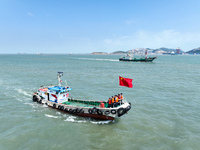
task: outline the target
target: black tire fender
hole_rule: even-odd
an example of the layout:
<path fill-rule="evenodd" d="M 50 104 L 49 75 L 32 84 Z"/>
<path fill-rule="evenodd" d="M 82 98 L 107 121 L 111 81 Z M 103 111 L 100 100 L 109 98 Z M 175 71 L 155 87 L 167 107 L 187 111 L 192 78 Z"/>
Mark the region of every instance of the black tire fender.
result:
<path fill-rule="evenodd" d="M 53 108 L 56 108 L 56 104 L 53 104 Z"/>
<path fill-rule="evenodd" d="M 80 113 L 80 109 L 78 108 L 74 109 L 76 110 L 76 113 Z"/>
<path fill-rule="evenodd" d="M 125 112 L 125 109 L 124 108 L 120 108 L 117 110 L 118 116 L 118 117 L 122 116 Z"/>
<path fill-rule="evenodd" d="M 64 110 L 64 106 L 60 106 L 60 110 Z"/>
<path fill-rule="evenodd" d="M 69 113 L 73 113 L 73 109 L 69 109 Z"/>
<path fill-rule="evenodd" d="M 103 115 L 103 111 L 99 109 L 97 109 L 97 114 L 99 115 Z"/>
<path fill-rule="evenodd" d="M 37 96 L 35 95 L 33 95 L 33 101 L 36 101 L 37 100 Z"/>
<path fill-rule="evenodd" d="M 130 104 L 127 108 L 126 106 L 126 111 L 128 112 L 131 108 L 131 106 Z"/>
<path fill-rule="evenodd" d="M 98 109 L 95 107 L 94 106 L 92 110 L 94 114 L 95 113 L 96 113 Z"/>
<path fill-rule="evenodd" d="M 112 114 L 116 114 L 116 110 L 114 109 L 112 110 L 111 111 Z"/>
<path fill-rule="evenodd" d="M 84 113 L 84 110 L 81 108 L 79 112 L 80 113 Z"/>
<path fill-rule="evenodd" d="M 76 114 L 76 109 L 72 110 L 72 113 L 75 114 Z"/>
<path fill-rule="evenodd" d="M 109 115 L 110 113 L 109 109 L 108 111 L 107 109 L 104 113 L 105 115 Z"/>
<path fill-rule="evenodd" d="M 65 112 L 69 112 L 68 108 L 65 108 L 64 110 Z"/>
<path fill-rule="evenodd" d="M 38 103 L 41 104 L 42 103 L 42 99 L 38 100 Z"/>
<path fill-rule="evenodd" d="M 88 109 L 88 113 L 91 114 L 93 113 L 93 110 L 92 109 Z"/>

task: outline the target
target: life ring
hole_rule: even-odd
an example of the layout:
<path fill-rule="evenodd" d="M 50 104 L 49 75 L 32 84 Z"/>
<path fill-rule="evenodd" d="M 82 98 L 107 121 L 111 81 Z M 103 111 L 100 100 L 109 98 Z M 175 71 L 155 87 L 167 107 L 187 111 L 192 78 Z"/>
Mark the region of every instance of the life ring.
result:
<path fill-rule="evenodd" d="M 108 111 L 107 109 L 104 113 L 105 115 L 109 115 L 110 113 L 109 109 Z"/>
<path fill-rule="evenodd" d="M 117 110 L 118 116 L 118 117 L 122 116 L 125 112 L 125 109 L 124 108 L 120 108 Z"/>
<path fill-rule="evenodd" d="M 112 110 L 111 111 L 112 114 L 116 114 L 116 110 L 114 109 Z"/>
<path fill-rule="evenodd" d="M 56 108 L 56 104 L 53 104 L 53 108 Z"/>
<path fill-rule="evenodd" d="M 97 114 L 99 115 L 103 115 L 103 111 L 99 109 L 97 109 Z"/>
<path fill-rule="evenodd" d="M 98 109 L 95 107 L 94 106 L 92 110 L 94 114 L 95 113 L 96 113 Z"/>
<path fill-rule="evenodd" d="M 92 109 L 88 109 L 89 114 L 92 114 L 93 112 L 93 110 Z"/>

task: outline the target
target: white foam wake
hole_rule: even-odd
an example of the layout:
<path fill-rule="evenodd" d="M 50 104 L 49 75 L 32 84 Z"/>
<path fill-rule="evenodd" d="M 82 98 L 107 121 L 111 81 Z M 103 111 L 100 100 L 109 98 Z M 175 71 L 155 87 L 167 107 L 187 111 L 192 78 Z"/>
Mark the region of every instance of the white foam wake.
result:
<path fill-rule="evenodd" d="M 26 96 L 32 97 L 32 95 L 26 91 L 22 89 L 17 89 L 18 93 L 22 94 Z"/>
<path fill-rule="evenodd" d="M 59 118 L 59 116 L 55 116 L 46 114 L 44 115 L 51 118 Z"/>

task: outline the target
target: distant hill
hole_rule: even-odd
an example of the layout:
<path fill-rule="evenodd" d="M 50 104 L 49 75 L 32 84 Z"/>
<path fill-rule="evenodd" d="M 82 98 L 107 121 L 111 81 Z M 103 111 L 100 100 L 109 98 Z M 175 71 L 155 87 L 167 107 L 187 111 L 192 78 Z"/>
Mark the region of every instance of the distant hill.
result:
<path fill-rule="evenodd" d="M 200 54 L 200 47 L 198 48 L 196 48 L 189 51 L 186 53 L 192 54 L 197 53 L 195 54 Z"/>
<path fill-rule="evenodd" d="M 116 51 L 109 54 L 120 54 L 120 55 L 131 52 L 138 54 L 141 54 L 145 52 L 145 50 L 148 50 L 148 54 L 158 54 L 169 53 L 173 52 L 176 53 L 177 51 L 177 49 L 169 48 L 162 47 L 160 48 L 155 49 L 147 48 L 139 48 L 123 51 Z M 192 54 L 197 53 L 195 54 L 200 54 L 200 47 L 198 48 L 196 48 L 191 50 L 187 52 L 186 53 L 187 53 Z M 102 52 L 94 52 L 91 54 L 104 55 L 108 54 L 110 53 Z M 184 53 L 184 51 L 180 50 L 180 53 Z"/>
<path fill-rule="evenodd" d="M 116 51 L 112 53 L 110 54 L 123 54 L 128 52 L 126 51 Z"/>
<path fill-rule="evenodd" d="M 176 52 L 176 49 L 169 48 L 161 47 L 162 48 L 155 49 L 154 48 L 152 52 L 155 53 L 157 51 L 164 50 L 162 51 L 169 52 L 173 52 L 171 51 Z"/>
<path fill-rule="evenodd" d="M 138 48 L 133 50 L 123 51 L 116 51 L 111 54 L 117 54 L 122 53 L 120 54 L 130 52 L 134 52 L 134 50 L 135 50 L 142 53 L 143 52 L 146 50 L 151 51 L 153 52 L 151 53 L 162 53 L 163 52 L 168 53 L 172 52 L 176 53 L 177 50 L 172 48 L 168 48 L 163 47 L 155 49 L 147 48 Z M 186 53 L 184 51 L 180 50 L 180 53 Z"/>

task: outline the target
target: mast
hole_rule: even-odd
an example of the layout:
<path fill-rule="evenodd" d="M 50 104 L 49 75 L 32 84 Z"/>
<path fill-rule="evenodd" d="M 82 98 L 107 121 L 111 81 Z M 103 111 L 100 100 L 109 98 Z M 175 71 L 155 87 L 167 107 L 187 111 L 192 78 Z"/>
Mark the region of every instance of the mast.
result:
<path fill-rule="evenodd" d="M 147 60 L 147 49 L 145 52 L 145 57 Z"/>
<path fill-rule="evenodd" d="M 181 49 L 179 47 L 176 49 L 176 53 L 179 54 Z"/>
<path fill-rule="evenodd" d="M 58 83 L 59 81 L 58 85 L 61 86 L 62 79 L 61 81 L 60 77 L 63 76 L 63 72 L 58 72 L 57 77 L 58 75 Z"/>

